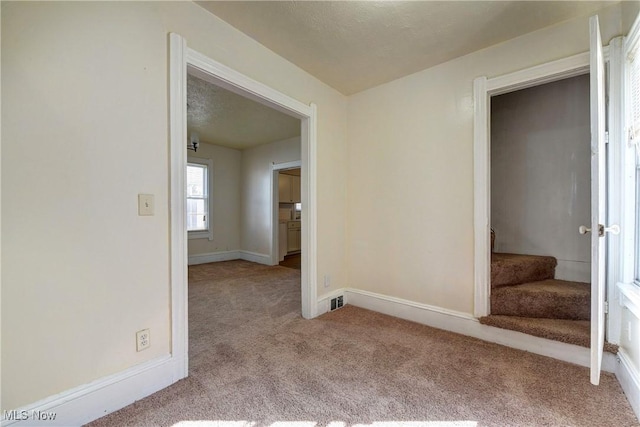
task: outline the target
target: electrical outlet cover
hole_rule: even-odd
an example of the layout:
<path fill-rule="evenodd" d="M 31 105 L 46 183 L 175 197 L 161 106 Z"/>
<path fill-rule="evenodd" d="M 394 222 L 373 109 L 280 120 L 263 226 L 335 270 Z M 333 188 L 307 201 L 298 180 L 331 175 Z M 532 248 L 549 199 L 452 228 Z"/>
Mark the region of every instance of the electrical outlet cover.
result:
<path fill-rule="evenodd" d="M 149 329 L 143 329 L 145 330 L 138 331 L 136 334 L 136 351 L 139 352 L 143 350 L 144 350 L 150 346 L 150 334 Z"/>

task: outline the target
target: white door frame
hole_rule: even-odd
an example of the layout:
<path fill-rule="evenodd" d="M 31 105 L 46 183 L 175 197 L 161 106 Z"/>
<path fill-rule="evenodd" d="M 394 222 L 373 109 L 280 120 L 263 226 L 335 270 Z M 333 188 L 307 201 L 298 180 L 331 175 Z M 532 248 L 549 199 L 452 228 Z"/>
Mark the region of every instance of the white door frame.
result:
<path fill-rule="evenodd" d="M 491 195 L 490 168 L 490 100 L 491 96 L 507 93 L 588 73 L 590 56 L 587 52 L 523 70 L 489 79 L 485 76 L 478 77 L 474 81 L 474 317 L 482 317 L 490 314 L 490 259 L 491 255 L 490 246 L 490 199 Z"/>
<path fill-rule="evenodd" d="M 271 253 L 271 261 L 272 265 L 279 265 L 279 196 L 278 175 L 280 171 L 298 168 L 301 168 L 301 176 L 302 174 L 302 161 L 293 161 L 289 162 L 272 164 L 271 194 L 272 210 L 272 230 Z M 303 213 L 302 223 L 306 220 L 303 204 Z"/>
<path fill-rule="evenodd" d="M 312 318 L 317 316 L 317 127 L 317 108 L 314 103 L 307 105 L 244 75 L 187 47 L 186 39 L 173 32 L 170 36 L 170 65 L 169 75 L 170 97 L 170 245 L 171 277 L 172 357 L 175 361 L 174 380 L 188 376 L 188 354 L 187 257 L 186 205 L 185 188 L 187 130 L 186 121 L 186 103 L 187 73 L 212 83 L 301 120 L 301 196 L 307 219 L 302 224 L 302 272 L 301 282 L 303 318 Z"/>

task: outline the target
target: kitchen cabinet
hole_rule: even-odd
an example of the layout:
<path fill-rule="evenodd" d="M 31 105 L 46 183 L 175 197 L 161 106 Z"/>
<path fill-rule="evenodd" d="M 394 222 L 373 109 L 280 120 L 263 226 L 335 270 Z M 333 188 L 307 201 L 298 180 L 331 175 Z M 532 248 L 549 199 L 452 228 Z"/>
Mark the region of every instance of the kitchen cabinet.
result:
<path fill-rule="evenodd" d="M 297 252 L 301 250 L 301 221 L 289 221 L 287 224 L 287 253 Z"/>
<path fill-rule="evenodd" d="M 279 203 L 301 203 L 300 176 L 296 176 L 280 173 L 278 181 L 279 199 Z"/>
<path fill-rule="evenodd" d="M 291 192 L 292 202 L 295 203 L 300 203 L 301 201 L 301 180 L 300 176 L 291 176 Z"/>

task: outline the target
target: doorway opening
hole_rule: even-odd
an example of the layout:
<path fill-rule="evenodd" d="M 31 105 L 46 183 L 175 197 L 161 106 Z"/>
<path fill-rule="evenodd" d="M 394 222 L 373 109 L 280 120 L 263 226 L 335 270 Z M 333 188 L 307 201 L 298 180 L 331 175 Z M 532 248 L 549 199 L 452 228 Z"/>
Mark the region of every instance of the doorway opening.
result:
<path fill-rule="evenodd" d="M 490 298 L 491 294 L 491 248 L 495 249 L 492 239 L 491 227 L 493 223 L 492 212 L 492 113 L 493 98 L 497 100 L 504 95 L 503 104 L 507 104 L 515 94 L 544 85 L 573 78 L 579 78 L 589 73 L 589 54 L 585 53 L 510 74 L 490 79 L 480 77 L 474 80 L 474 97 L 476 105 L 474 132 L 474 209 L 475 255 L 474 270 L 475 280 L 474 315 L 478 318 L 491 314 Z M 505 122 L 509 122 L 510 109 L 503 107 L 506 115 Z M 503 163 L 508 164 L 508 155 Z M 523 120 L 528 123 L 526 116 Z M 516 128 L 516 135 L 520 134 Z M 525 168 L 523 174 L 527 173 Z"/>
<path fill-rule="evenodd" d="M 590 76 L 591 150 L 591 217 L 590 228 L 597 230 L 604 219 L 604 201 L 605 169 L 603 165 L 605 156 L 604 137 L 605 133 L 604 118 L 605 114 L 604 99 L 604 65 L 600 38 L 597 29 L 597 17 L 590 19 L 591 39 L 591 51 L 494 78 L 479 77 L 474 80 L 474 276 L 475 291 L 474 298 L 474 316 L 479 319 L 491 315 L 491 224 L 491 98 L 512 92 L 587 74 Z M 495 330 L 486 330 L 503 344 L 526 349 L 541 354 L 561 358 L 572 362 L 591 366 L 591 381 L 597 385 L 601 366 L 604 361 L 607 370 L 614 371 L 615 357 L 610 352 L 603 355 L 604 339 L 604 242 L 600 233 L 591 234 L 591 256 L 599 262 L 592 262 L 591 281 L 591 309 L 589 349 L 578 346 L 567 346 L 562 342 L 545 339 L 532 335 L 523 335 L 508 331 L 501 333 Z"/>
<path fill-rule="evenodd" d="M 187 78 L 192 76 L 290 116 L 300 121 L 299 158 L 301 173 L 301 200 L 305 213 L 301 226 L 301 243 L 302 251 L 300 287 L 301 312 L 303 317 L 312 318 L 317 315 L 316 240 L 316 139 L 317 117 L 315 104 L 306 105 L 213 60 L 187 47 L 186 40 L 176 34 L 170 34 L 170 152 L 171 172 L 170 189 L 171 211 L 171 270 L 172 356 L 175 368 L 174 377 L 178 379 L 188 376 L 188 314 L 187 268 L 188 254 L 187 247 L 186 182 L 188 137 L 187 130 Z M 269 188 L 268 169 L 266 184 L 260 191 L 260 197 L 267 201 L 267 218 L 262 217 L 267 224 L 273 224 L 270 207 L 274 191 Z M 272 247 L 271 233 L 267 233 L 267 246 Z M 272 254 L 263 254 L 268 265 Z M 251 256 L 253 251 L 249 248 L 245 251 Z"/>
<path fill-rule="evenodd" d="M 490 97 L 490 207 L 491 245 L 490 314 L 479 319 L 481 323 L 545 338 L 586 347 L 590 346 L 591 288 L 591 235 L 578 233 L 590 224 L 591 208 L 590 77 L 588 73 Z M 605 345 L 607 350 L 615 353 L 615 346 Z"/>
<path fill-rule="evenodd" d="M 302 207 L 300 189 L 300 181 L 301 169 L 296 161 L 283 164 L 274 164 L 273 180 L 274 195 L 277 188 L 277 198 L 274 197 L 274 211 L 277 211 L 277 223 L 273 224 L 274 234 L 274 264 L 289 268 L 300 270 L 302 257 L 301 232 L 301 225 L 304 214 Z"/>
<path fill-rule="evenodd" d="M 588 52 L 494 78 L 479 77 L 474 80 L 474 250 L 474 272 L 475 280 L 474 313 L 478 319 L 490 317 L 492 308 L 492 271 L 491 164 L 491 97 L 548 83 L 555 82 L 589 73 L 590 149 L 591 214 L 589 223 L 578 228 L 581 234 L 590 233 L 591 251 L 589 343 L 584 350 L 577 346 L 567 346 L 541 333 L 535 335 L 507 334 L 508 338 L 499 340 L 504 344 L 520 347 L 536 348 L 536 353 L 558 357 L 559 353 L 568 361 L 583 364 L 589 359 L 591 382 L 598 386 L 601 368 L 612 371 L 616 360 L 612 353 L 617 351 L 616 346 L 609 346 L 610 353 L 602 353 L 605 347 L 606 291 L 605 282 L 607 261 L 605 239 L 607 233 L 616 234 L 617 225 L 607 225 L 607 176 L 612 177 L 607 169 L 606 117 L 609 112 L 609 123 L 615 135 L 619 133 L 616 107 L 607 111 L 606 103 L 605 58 L 597 15 L 589 19 L 590 48 Z M 612 86 L 617 87 L 620 53 L 616 43 L 608 47 L 613 59 L 608 64 Z M 552 265 L 554 276 L 556 260 L 552 258 Z M 613 96 L 615 101 L 618 95 L 614 89 Z M 618 315 L 614 307 L 614 316 Z M 491 334 L 496 330 L 488 330 Z"/>

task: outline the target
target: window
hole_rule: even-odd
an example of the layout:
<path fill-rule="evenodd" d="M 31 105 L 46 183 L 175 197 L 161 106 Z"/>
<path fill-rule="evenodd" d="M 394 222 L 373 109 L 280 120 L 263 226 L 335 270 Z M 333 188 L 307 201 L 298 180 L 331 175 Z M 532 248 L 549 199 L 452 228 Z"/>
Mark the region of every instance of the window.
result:
<path fill-rule="evenodd" d="M 627 114 L 627 123 L 628 143 L 632 150 L 627 154 L 634 157 L 635 175 L 635 191 L 636 195 L 634 208 L 635 212 L 635 272 L 634 276 L 636 284 L 640 285 L 640 204 L 638 203 L 640 200 L 640 59 L 638 56 L 639 46 L 636 40 L 627 56 L 628 64 L 627 63 L 628 77 L 627 81 L 628 89 L 628 97 L 627 106 L 629 110 Z"/>
<path fill-rule="evenodd" d="M 211 211 L 212 211 L 210 194 L 211 182 L 211 160 L 203 159 L 190 158 L 187 163 L 186 184 L 186 208 L 187 230 L 190 238 L 208 238 L 212 241 Z"/>
<path fill-rule="evenodd" d="M 612 301 L 618 300 L 620 305 L 629 309 L 621 312 L 616 309 L 611 312 L 609 332 L 614 339 L 619 339 L 623 350 L 629 346 L 632 335 L 623 313 L 640 313 L 640 151 L 640 14 L 636 19 L 628 35 L 621 44 L 617 40 L 612 44 L 614 56 L 610 64 L 613 68 L 611 83 L 616 90 L 611 92 L 614 106 L 620 104 L 622 110 L 620 115 L 616 108 L 612 109 L 614 145 L 607 147 L 611 150 L 613 165 L 609 170 L 614 178 L 616 174 L 620 182 L 610 187 L 612 196 L 620 201 L 610 206 L 614 218 L 620 222 L 620 238 L 609 240 L 617 245 L 619 249 L 611 251 L 615 257 L 609 271 L 611 278 L 617 282 L 610 296 Z"/>
<path fill-rule="evenodd" d="M 199 231 L 208 230 L 207 187 L 207 169 L 206 165 L 202 165 L 190 163 L 187 166 L 187 227 L 188 231 Z"/>

